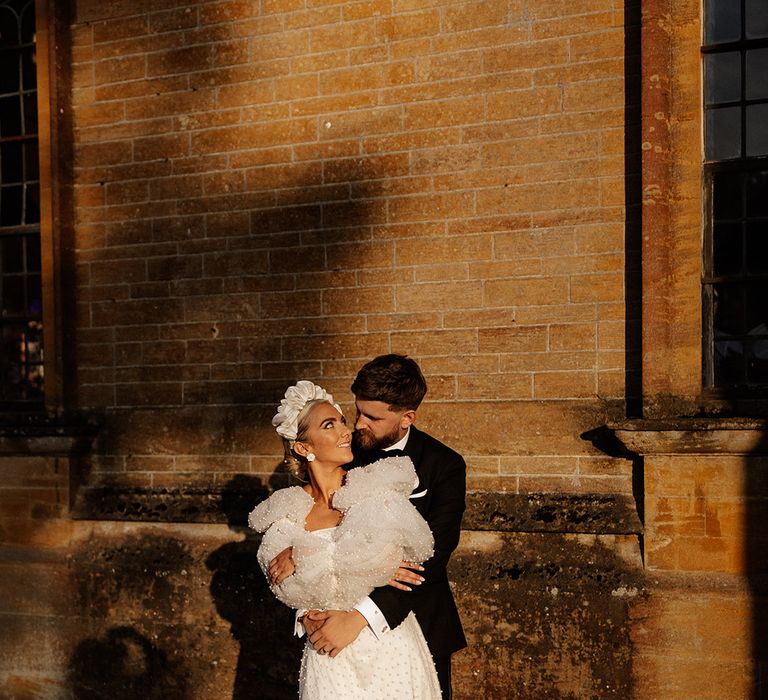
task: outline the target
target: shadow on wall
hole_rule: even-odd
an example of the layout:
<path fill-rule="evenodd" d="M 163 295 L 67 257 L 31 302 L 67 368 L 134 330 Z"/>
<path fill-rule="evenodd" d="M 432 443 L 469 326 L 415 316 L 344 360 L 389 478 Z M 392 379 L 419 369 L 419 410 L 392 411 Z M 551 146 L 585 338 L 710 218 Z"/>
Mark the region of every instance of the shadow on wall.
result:
<path fill-rule="evenodd" d="M 93 538 L 72 557 L 72 576 L 75 594 L 72 602 L 75 612 L 89 620 L 89 629 L 99 630 L 94 636 L 80 640 L 70 659 L 68 678 L 74 697 L 81 700 L 185 699 L 188 674 L 187 661 L 176 645 L 184 609 L 189 603 L 190 595 L 186 587 L 186 573 L 194 565 L 194 556 L 184 542 L 167 537 L 130 535 L 121 540 L 117 538 Z"/>
<path fill-rule="evenodd" d="M 641 309 L 642 282 L 641 277 L 642 216 L 641 81 L 641 40 L 640 36 L 641 18 L 641 5 L 639 0 L 626 0 L 624 11 L 625 37 L 624 50 L 624 77 L 625 95 L 624 116 L 625 130 L 624 135 L 625 257 L 625 392 L 628 418 L 639 417 L 642 413 L 642 344 Z"/>
<path fill-rule="evenodd" d="M 185 700 L 187 696 L 186 679 L 183 669 L 174 666 L 163 651 L 151 643 L 149 639 L 132 628 L 126 626 L 112 628 L 100 639 L 86 639 L 80 642 L 71 658 L 69 666 L 69 679 L 74 698 L 78 700 L 135 700 L 139 698 L 146 700 Z"/>
<path fill-rule="evenodd" d="M 761 443 L 747 459 L 746 468 L 747 525 L 746 538 L 748 577 L 752 602 L 752 657 L 754 661 L 752 700 L 768 700 L 768 436 L 764 436 Z"/>
<path fill-rule="evenodd" d="M 232 531 L 246 534 L 243 540 L 226 544 L 214 551 L 206 560 L 206 566 L 212 573 L 210 592 L 219 615 L 231 625 L 231 634 L 239 646 L 238 658 L 232 700 L 251 700 L 257 696 L 266 700 L 279 700 L 296 697 L 298 690 L 298 673 L 303 642 L 293 635 L 294 613 L 274 597 L 255 557 L 261 538 L 246 527 L 248 513 L 256 505 L 250 494 L 264 490 L 258 478 L 241 475 L 229 481 L 222 497 L 222 508 Z"/>
<path fill-rule="evenodd" d="M 202 194 L 193 176 L 165 199 L 141 209 L 141 214 L 111 228 L 107 239 L 117 247 L 127 244 L 143 256 L 139 243 L 151 243 L 154 251 L 142 289 L 153 297 L 94 303 L 98 326 L 122 325 L 136 356 L 120 355 L 114 362 L 114 379 L 107 377 L 83 402 L 114 404 L 95 448 L 95 457 L 134 456 L 273 454 L 280 447 L 267 419 L 286 386 L 302 376 L 319 378 L 328 358 L 367 357 L 377 353 L 365 331 L 363 314 L 349 311 L 350 297 L 360 308 L 377 310 L 378 297 L 359 298 L 358 269 L 393 266 L 391 253 L 375 261 L 374 225 L 387 219 L 380 196 L 385 175 L 371 158 L 350 158 L 271 165 L 261 163 L 255 151 L 253 163 L 207 180 Z M 188 542 L 178 541 L 178 551 L 167 551 L 169 537 L 142 535 L 130 541 L 111 536 L 89 544 L 73 561 L 74 577 L 83 591 L 80 607 L 87 622 L 114 615 L 139 617 L 138 630 L 161 630 L 162 643 L 152 639 L 160 658 L 215 658 L 217 642 L 200 618 L 206 606 L 182 570 L 195 571 L 198 584 L 207 573 L 196 568 L 203 558 L 210 576 L 210 596 L 239 646 L 233 698 L 294 698 L 302 642 L 293 636 L 293 613 L 274 598 L 255 560 L 259 539 L 245 528 L 247 512 L 256 504 L 242 495 L 263 486 L 256 477 L 241 476 L 230 481 L 221 508 L 232 530 L 244 536 L 198 558 Z M 122 651 L 121 640 L 84 638 L 72 660 L 72 682 L 93 681 L 80 659 L 102 644 L 101 666 L 117 670 L 134 651 Z M 155 162 L 161 174 L 178 161 L 185 175 L 210 175 L 204 134 L 191 134 L 192 152 L 168 146 Z M 255 132 L 268 141 L 276 126 L 266 112 L 240 128 L 216 134 L 216 152 L 239 148 Z M 181 72 L 208 87 L 227 81 L 227 70 L 212 71 L 206 62 L 191 66 L 186 51 Z M 167 505 L 150 493 L 158 507 L 144 508 L 136 496 L 135 520 L 179 522 L 162 510 Z M 148 341 L 141 332 L 147 324 L 186 330 L 173 341 Z M 84 459 L 73 485 L 91 488 L 106 478 Z M 295 136 L 274 136 L 322 148 L 316 134 L 302 131 L 314 118 L 283 126 L 298 130 Z M 146 179 L 147 162 L 135 162 L 136 171 L 115 173 L 118 181 Z M 83 342 L 79 362 L 87 367 L 87 353 L 104 352 Z M 157 585 L 147 578 L 164 569 L 167 574 Z M 337 318 L 345 313 L 342 340 Z M 155 697 L 143 689 L 132 697 Z M 103 697 L 126 697 L 105 689 Z M 158 596 L 154 586 L 172 587 Z M 93 492 L 99 507 L 103 494 Z M 114 12 L 106 2 L 103 13 Z"/>

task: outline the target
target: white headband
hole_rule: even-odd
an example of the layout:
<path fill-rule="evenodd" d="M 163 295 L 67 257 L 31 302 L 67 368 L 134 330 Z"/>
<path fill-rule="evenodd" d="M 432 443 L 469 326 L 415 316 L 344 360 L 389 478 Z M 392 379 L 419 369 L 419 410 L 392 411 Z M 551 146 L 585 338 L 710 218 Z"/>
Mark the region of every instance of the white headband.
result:
<path fill-rule="evenodd" d="M 288 388 L 271 422 L 280 436 L 291 441 L 296 441 L 299 415 L 308 402 L 315 400 L 324 400 L 331 404 L 341 415 L 342 411 L 339 406 L 333 402 L 333 396 L 309 380 L 300 380 L 295 385 Z"/>

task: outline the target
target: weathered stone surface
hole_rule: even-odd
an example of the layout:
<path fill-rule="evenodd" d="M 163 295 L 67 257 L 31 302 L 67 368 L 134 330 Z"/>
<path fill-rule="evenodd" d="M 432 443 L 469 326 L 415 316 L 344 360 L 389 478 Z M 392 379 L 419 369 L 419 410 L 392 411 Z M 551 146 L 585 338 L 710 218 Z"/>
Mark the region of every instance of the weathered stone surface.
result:
<path fill-rule="evenodd" d="M 472 492 L 467 494 L 467 509 L 462 524 L 463 530 L 486 530 L 506 532 L 543 532 L 621 534 L 638 534 L 643 531 L 634 501 L 630 496 L 607 494 L 518 494 L 499 492 Z"/>
<path fill-rule="evenodd" d="M 768 421 L 762 419 L 744 418 L 680 418 L 661 420 L 635 420 L 619 422 L 611 425 L 617 437 L 629 450 L 643 455 L 666 454 L 756 454 L 768 452 Z"/>
<path fill-rule="evenodd" d="M 632 691 L 631 609 L 643 596 L 643 579 L 637 538 L 630 536 L 603 536 L 526 533 L 465 532 L 449 569 L 469 640 L 469 649 L 456 657 L 457 684 L 465 698 L 573 699 L 582 698 L 629 698 Z"/>
<path fill-rule="evenodd" d="M 274 598 L 256 561 L 257 537 L 235 535 L 223 526 L 181 526 L 83 522 L 70 547 L 52 552 L 43 560 L 32 550 L 4 550 L 4 592 L 14 591 L 0 611 L 0 688 L 15 688 L 45 674 L 66 686 L 50 697 L 102 699 L 169 698 L 184 700 L 195 698 L 294 698 L 302 642 L 292 636 L 293 613 Z M 29 593 L 24 592 L 26 578 L 36 577 Z M 34 567 L 25 559 L 36 559 Z"/>
<path fill-rule="evenodd" d="M 80 488 L 71 513 L 76 518 L 157 522 L 181 522 L 220 523 L 227 522 L 245 527 L 247 523 L 247 514 L 256 504 L 268 495 L 268 488 L 258 477 L 243 476 L 234 478 L 233 483 L 223 487 L 128 487 L 104 484 L 99 486 Z"/>
<path fill-rule="evenodd" d="M 636 680 L 632 696 L 638 700 L 674 699 L 721 700 L 728 698 L 764 698 L 765 694 L 758 684 L 759 673 L 747 659 L 754 654 L 753 649 L 762 649 L 755 660 L 756 666 L 767 661 L 764 640 L 754 640 L 754 592 L 744 577 L 730 575 L 702 574 L 656 573 L 646 577 L 645 596 L 632 610 L 633 675 Z M 702 663 L 706 664 L 707 672 L 702 672 Z"/>
<path fill-rule="evenodd" d="M 34 455 L 63 456 L 83 453 L 89 450 L 93 441 L 99 430 L 100 419 L 94 415 L 76 414 L 59 416 L 42 413 L 33 413 L 24 415 L 4 414 L 0 416 L 0 456 L 19 456 Z"/>

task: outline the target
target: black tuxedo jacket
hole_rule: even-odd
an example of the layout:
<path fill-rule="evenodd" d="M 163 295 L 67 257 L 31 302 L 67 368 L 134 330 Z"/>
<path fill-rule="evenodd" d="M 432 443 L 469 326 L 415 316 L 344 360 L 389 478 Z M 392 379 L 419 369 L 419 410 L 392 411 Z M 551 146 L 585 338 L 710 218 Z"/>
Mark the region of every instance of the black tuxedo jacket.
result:
<path fill-rule="evenodd" d="M 466 641 L 454 599 L 448 583 L 446 567 L 449 559 L 459 542 L 461 520 L 465 509 L 466 467 L 464 460 L 459 454 L 429 435 L 412 426 L 404 452 L 413 461 L 419 481 L 411 496 L 411 502 L 427 522 L 434 536 L 435 550 L 433 557 L 424 563 L 424 583 L 408 592 L 385 586 L 374 589 L 370 596 L 382 612 L 391 628 L 398 626 L 414 610 L 433 657 L 444 657 L 466 646 Z M 355 457 L 354 466 L 366 464 L 371 459 L 364 452 Z"/>

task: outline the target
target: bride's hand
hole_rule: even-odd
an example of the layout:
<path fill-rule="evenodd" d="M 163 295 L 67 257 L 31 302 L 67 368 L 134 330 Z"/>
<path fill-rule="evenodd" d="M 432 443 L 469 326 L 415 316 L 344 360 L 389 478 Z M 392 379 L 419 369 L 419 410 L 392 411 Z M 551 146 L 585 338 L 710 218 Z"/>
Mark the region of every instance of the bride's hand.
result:
<path fill-rule="evenodd" d="M 302 623 L 305 629 L 307 636 L 310 637 L 324 624 L 325 620 L 324 618 L 318 619 L 314 619 L 313 615 L 318 615 L 322 611 L 314 610 L 309 610 L 302 619 Z"/>
<path fill-rule="evenodd" d="M 417 585 L 421 585 L 425 579 L 416 572 L 425 570 L 423 567 L 416 563 L 406 561 L 402 561 L 400 566 L 389 581 L 388 585 L 401 590 L 408 591 L 413 589 L 406 584 Z"/>
<path fill-rule="evenodd" d="M 283 582 L 287 578 L 293 574 L 295 570 L 295 565 L 292 557 L 293 551 L 293 547 L 288 547 L 281 552 L 274 558 L 270 562 L 268 567 L 269 577 L 271 584 L 276 586 Z"/>

